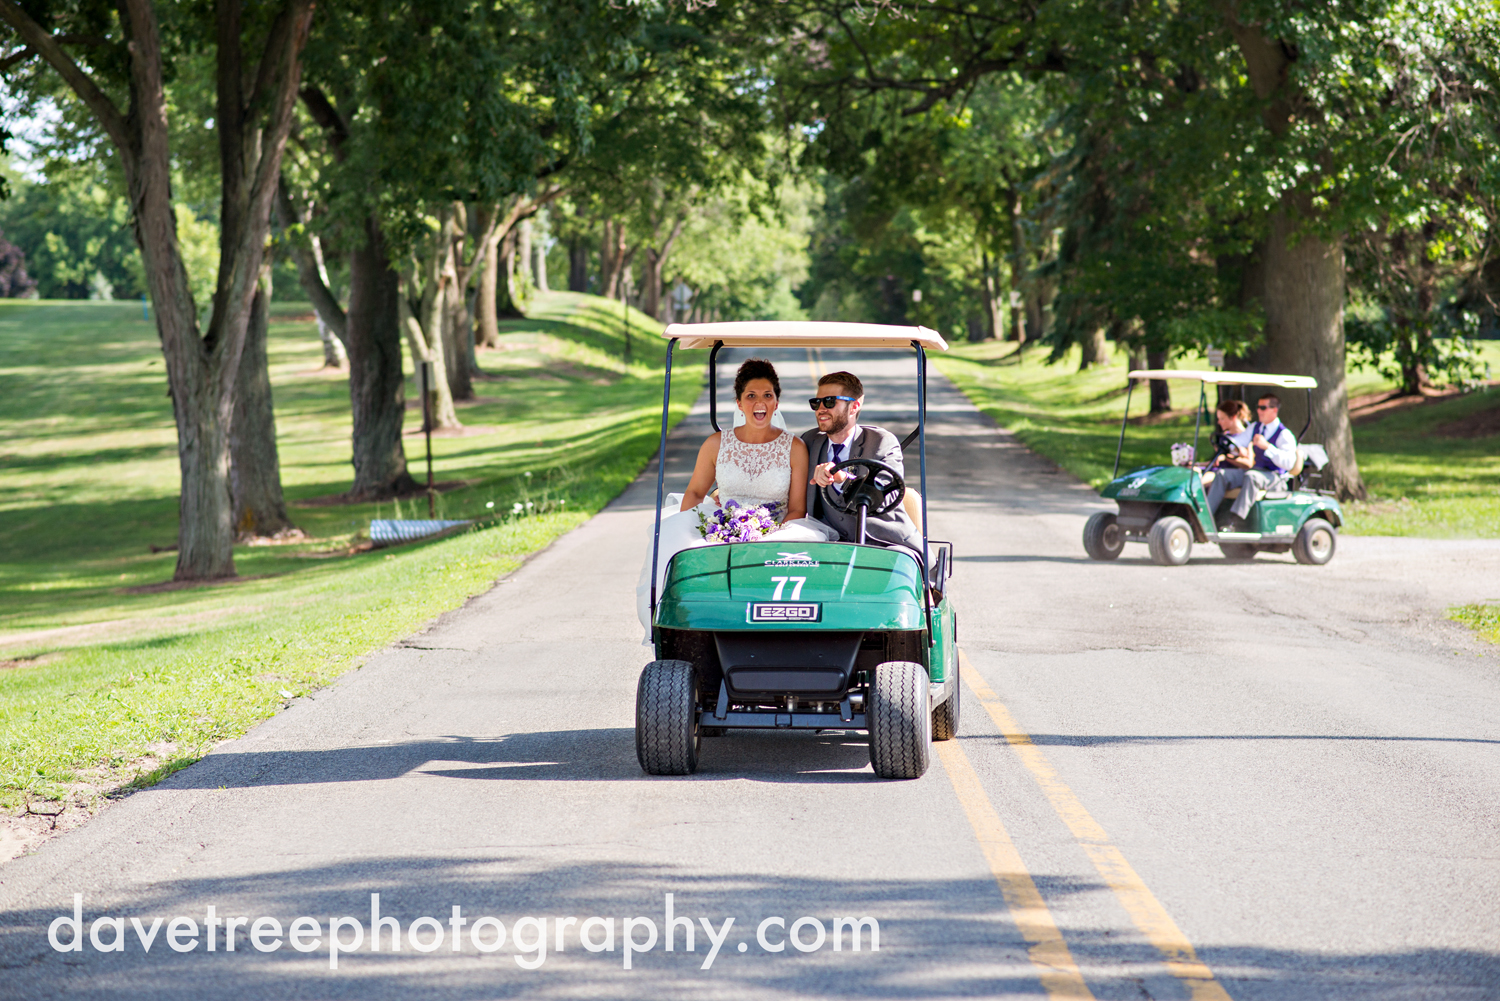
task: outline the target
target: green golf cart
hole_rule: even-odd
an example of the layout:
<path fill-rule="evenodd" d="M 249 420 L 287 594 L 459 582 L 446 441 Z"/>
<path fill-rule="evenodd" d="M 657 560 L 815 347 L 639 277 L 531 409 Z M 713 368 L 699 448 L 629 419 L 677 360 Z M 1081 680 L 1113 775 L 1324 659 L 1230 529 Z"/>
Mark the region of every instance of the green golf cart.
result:
<path fill-rule="evenodd" d="M 1093 560 L 1113 560 L 1120 556 L 1127 542 L 1146 542 L 1153 563 L 1172 566 L 1186 564 L 1194 543 L 1216 542 L 1226 559 L 1251 560 L 1259 553 L 1292 553 L 1299 564 L 1324 565 L 1333 557 L 1344 513 L 1334 495 L 1316 486 L 1329 459 L 1322 446 L 1301 442 L 1311 422 L 1311 395 L 1317 380 L 1307 376 L 1238 372 L 1175 370 L 1132 370 L 1112 481 L 1102 489 L 1100 497 L 1117 501 L 1118 512 L 1099 512 L 1089 518 L 1083 530 L 1084 549 Z M 1296 464 L 1255 502 L 1243 524 L 1224 528 L 1209 507 L 1200 464 L 1194 465 L 1204 424 L 1210 418 L 1207 386 L 1235 387 L 1242 394 L 1246 386 L 1307 390 L 1309 420 L 1298 436 Z M 1129 416 L 1130 395 L 1137 380 L 1197 380 L 1200 392 L 1191 449 L 1177 444 L 1173 464 L 1136 468 L 1120 476 L 1119 467 Z M 1227 505 L 1239 492 L 1231 489 L 1224 500 Z"/>
<path fill-rule="evenodd" d="M 942 337 L 927 328 L 848 323 L 763 321 L 669 325 L 663 335 L 668 338 L 660 454 L 665 454 L 673 349 L 710 348 L 710 424 L 718 431 L 716 359 L 723 347 L 882 348 L 915 353 L 918 400 L 917 426 L 902 443 L 903 450 L 916 442 L 920 497 L 912 497 L 898 472 L 875 461 L 852 459 L 834 466 L 851 474 L 838 491 L 824 489 L 825 502 L 858 517 L 857 541 L 816 543 L 751 542 L 693 548 L 673 555 L 657 595 L 664 471 L 658 463 L 656 524 L 652 555 L 650 604 L 655 658 L 640 674 L 636 707 L 636 748 L 640 766 L 651 775 L 684 775 L 697 770 L 701 739 L 746 729 L 867 730 L 873 771 L 883 779 L 915 779 L 926 773 L 932 742 L 956 735 L 960 703 L 955 618 L 946 587 L 952 568 L 952 545 L 927 539 L 925 419 L 927 350 L 947 350 Z M 923 552 L 873 544 L 865 539 L 865 521 L 905 503 L 923 529 Z"/>

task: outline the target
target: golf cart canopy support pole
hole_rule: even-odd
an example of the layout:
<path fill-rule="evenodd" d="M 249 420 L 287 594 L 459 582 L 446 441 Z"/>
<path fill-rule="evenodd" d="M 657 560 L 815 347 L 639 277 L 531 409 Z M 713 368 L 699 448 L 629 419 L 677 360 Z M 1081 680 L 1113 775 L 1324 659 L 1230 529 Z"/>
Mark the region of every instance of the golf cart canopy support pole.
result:
<path fill-rule="evenodd" d="M 722 431 L 717 419 L 717 371 L 716 364 L 718 355 L 723 346 L 723 340 L 716 341 L 710 352 L 708 364 L 710 412 L 710 422 L 715 432 Z"/>
<path fill-rule="evenodd" d="M 1122 421 L 1114 467 L 1111 479 L 1117 478 L 1120 464 L 1123 445 L 1128 419 L 1129 408 L 1135 382 L 1134 378 L 1128 379 L 1127 397 L 1124 414 L 1122 417 Z"/>
<path fill-rule="evenodd" d="M 924 607 L 930 648 L 935 645 L 935 633 L 933 628 L 931 600 L 930 561 L 928 541 L 928 522 L 925 441 L 926 357 L 923 345 L 914 339 L 911 345 L 916 349 L 918 366 L 918 425 L 920 500 L 922 524 L 923 547 L 921 571 L 924 577 L 923 588 Z"/>
<path fill-rule="evenodd" d="M 1195 415 L 1195 429 L 1193 447 L 1193 461 L 1197 461 L 1201 419 L 1206 410 L 1206 383 L 1200 383 L 1200 398 Z"/>
<path fill-rule="evenodd" d="M 671 373 L 674 350 L 678 342 L 675 337 L 669 341 L 665 359 L 664 376 L 664 390 L 660 440 L 658 455 L 658 470 L 651 568 L 650 601 L 649 606 L 653 621 L 657 598 L 657 576 L 661 519 L 661 510 L 663 499 L 665 460 L 671 395 Z"/>

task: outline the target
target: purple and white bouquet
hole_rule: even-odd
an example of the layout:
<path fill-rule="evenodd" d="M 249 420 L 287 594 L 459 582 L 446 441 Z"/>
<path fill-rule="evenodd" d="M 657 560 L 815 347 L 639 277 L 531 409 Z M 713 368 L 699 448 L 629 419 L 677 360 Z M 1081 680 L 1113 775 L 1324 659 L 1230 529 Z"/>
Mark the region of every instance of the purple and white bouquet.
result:
<path fill-rule="evenodd" d="M 706 540 L 724 543 L 758 541 L 766 534 L 778 527 L 778 516 L 782 505 L 774 502 L 756 506 L 745 506 L 731 499 L 723 506 L 711 512 L 699 511 L 700 532 Z"/>

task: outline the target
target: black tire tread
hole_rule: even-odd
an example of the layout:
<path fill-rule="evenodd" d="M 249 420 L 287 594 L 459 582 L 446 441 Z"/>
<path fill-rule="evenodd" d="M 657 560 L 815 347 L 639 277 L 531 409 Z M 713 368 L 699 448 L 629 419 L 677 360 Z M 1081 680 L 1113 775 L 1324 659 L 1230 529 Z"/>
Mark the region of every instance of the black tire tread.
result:
<path fill-rule="evenodd" d="M 1109 526 L 1116 523 L 1117 517 L 1113 512 L 1095 512 L 1086 522 L 1083 533 L 1083 545 L 1088 556 L 1097 561 L 1105 561 L 1117 559 L 1124 551 L 1123 539 L 1119 549 L 1112 550 L 1107 547 L 1104 540 L 1105 532 Z"/>
<path fill-rule="evenodd" d="M 1185 564 L 1190 559 L 1193 542 L 1190 527 L 1184 519 L 1176 516 L 1168 516 L 1157 520 L 1151 527 L 1148 534 L 1148 547 L 1152 562 L 1162 566 L 1172 566 Z M 1181 564 L 1174 561 L 1167 540 L 1179 523 L 1189 533 L 1187 549 Z"/>
<path fill-rule="evenodd" d="M 957 735 L 960 716 L 960 690 L 958 678 L 954 676 L 953 689 L 948 699 L 933 709 L 931 734 L 934 741 L 953 740 Z"/>
<path fill-rule="evenodd" d="M 1293 558 L 1301 565 L 1323 565 L 1330 561 L 1337 552 L 1337 532 L 1329 521 L 1323 518 L 1313 517 L 1308 520 L 1299 531 L 1292 544 Z M 1315 530 L 1325 530 L 1329 533 L 1331 544 L 1328 558 L 1320 562 L 1312 554 L 1307 545 L 1308 538 Z"/>
<path fill-rule="evenodd" d="M 929 766 L 932 716 L 929 706 L 927 671 L 919 664 L 901 661 L 878 664 L 871 680 L 867 710 L 871 763 L 877 776 L 886 779 L 914 779 L 922 776 Z"/>
<path fill-rule="evenodd" d="M 636 748 L 639 764 L 646 773 L 654 775 L 688 775 L 696 770 L 699 757 L 696 696 L 697 682 L 695 669 L 689 661 L 663 660 L 650 662 L 642 671 L 638 684 L 636 711 Z"/>

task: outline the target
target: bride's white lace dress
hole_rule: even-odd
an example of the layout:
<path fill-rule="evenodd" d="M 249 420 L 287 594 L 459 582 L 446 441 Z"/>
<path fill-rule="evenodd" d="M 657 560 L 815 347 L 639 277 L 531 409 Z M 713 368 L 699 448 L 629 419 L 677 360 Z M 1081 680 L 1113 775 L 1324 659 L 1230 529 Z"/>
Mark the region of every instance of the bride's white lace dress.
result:
<path fill-rule="evenodd" d="M 741 441 L 732 430 L 725 430 L 721 436 L 715 471 L 719 502 L 709 498 L 694 508 L 680 512 L 681 494 L 672 494 L 665 499 L 662 511 L 661 534 L 657 560 L 657 593 L 659 598 L 669 561 L 675 554 L 687 549 L 718 544 L 702 538 L 699 511 L 709 513 L 732 500 L 743 506 L 778 504 L 781 516 L 786 514 L 792 478 L 790 457 L 795 437 L 785 430 L 769 442 L 756 444 Z M 766 540 L 794 542 L 827 541 L 838 537 L 835 531 L 816 519 L 799 518 L 766 535 Z M 651 556 L 648 530 L 647 550 L 638 585 L 638 615 L 650 634 L 649 590 Z"/>

